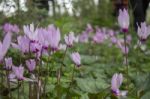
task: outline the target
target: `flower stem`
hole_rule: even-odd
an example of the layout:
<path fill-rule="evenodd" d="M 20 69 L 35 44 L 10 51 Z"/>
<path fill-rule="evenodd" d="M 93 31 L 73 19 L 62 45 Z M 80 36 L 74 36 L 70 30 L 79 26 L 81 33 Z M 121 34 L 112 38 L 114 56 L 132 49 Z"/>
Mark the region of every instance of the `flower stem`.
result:
<path fill-rule="evenodd" d="M 40 64 L 38 70 L 38 99 L 40 99 L 41 91 L 42 81 L 41 83 L 40 78 L 41 72 L 40 72 L 42 65 L 42 57 L 43 49 L 41 49 L 41 50 L 40 54 L 41 52 L 40 60 Z"/>
<path fill-rule="evenodd" d="M 74 65 L 72 75 L 71 80 L 67 93 L 66 97 L 68 97 L 65 99 L 69 99 L 69 91 L 72 85 L 74 78 L 75 73 L 75 69 L 76 65 Z"/>
<path fill-rule="evenodd" d="M 58 88 L 61 82 L 61 76 L 63 67 L 62 63 L 61 65 L 57 72 L 57 80 Z M 68 47 L 67 46 L 63 56 L 62 61 L 63 63 L 67 52 Z M 59 99 L 61 96 L 61 94 L 59 88 L 57 92 Z"/>
<path fill-rule="evenodd" d="M 6 70 L 7 81 L 8 89 L 10 94 L 9 95 L 10 99 L 12 99 L 12 96 L 10 88 L 10 84 L 9 75 L 9 71 Z"/>
<path fill-rule="evenodd" d="M 18 89 L 18 99 L 20 99 L 19 92 L 19 86 Z M 19 79 L 18 81 L 18 87 L 19 85 Z"/>
<path fill-rule="evenodd" d="M 25 99 L 25 95 L 24 88 L 24 81 L 22 81 L 22 91 L 24 99 Z"/>
<path fill-rule="evenodd" d="M 31 83 L 30 81 L 29 84 L 29 99 L 31 99 L 32 95 L 32 90 L 31 87 L 32 89 Z"/>
<path fill-rule="evenodd" d="M 49 53 L 47 65 L 47 70 L 48 70 L 46 78 L 45 76 L 44 87 L 44 95 L 46 99 L 46 93 L 45 90 L 46 92 L 46 87 L 49 75 L 49 71 L 50 67 L 49 69 L 49 63 L 48 65 L 50 58 L 50 53 Z"/>
<path fill-rule="evenodd" d="M 127 76 L 127 89 L 129 89 L 129 78 L 128 80 L 129 74 L 129 69 L 128 62 L 128 58 L 127 45 L 126 37 L 126 33 L 124 33 L 124 38 L 125 50 L 125 63 Z"/>
<path fill-rule="evenodd" d="M 61 77 L 63 66 L 62 64 L 59 70 L 58 71 L 58 76 L 57 77 L 58 81 L 57 79 L 59 85 L 61 82 Z M 62 60 L 63 63 L 67 52 L 68 47 L 66 47 Z"/>

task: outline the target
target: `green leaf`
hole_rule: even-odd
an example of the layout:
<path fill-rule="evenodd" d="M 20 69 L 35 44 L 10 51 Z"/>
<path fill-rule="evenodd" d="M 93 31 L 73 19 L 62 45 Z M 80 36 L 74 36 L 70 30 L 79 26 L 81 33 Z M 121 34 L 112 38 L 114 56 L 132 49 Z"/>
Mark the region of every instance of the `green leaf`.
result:
<path fill-rule="evenodd" d="M 88 94 L 86 93 L 81 95 L 81 99 L 89 99 Z"/>
<path fill-rule="evenodd" d="M 150 99 L 150 92 L 147 92 L 146 94 L 141 97 L 141 99 Z"/>

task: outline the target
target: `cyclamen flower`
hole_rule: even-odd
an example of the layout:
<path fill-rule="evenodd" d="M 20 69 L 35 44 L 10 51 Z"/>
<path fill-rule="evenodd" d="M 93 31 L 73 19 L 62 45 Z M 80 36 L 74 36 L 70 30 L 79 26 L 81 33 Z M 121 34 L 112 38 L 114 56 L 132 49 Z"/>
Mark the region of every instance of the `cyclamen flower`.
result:
<path fill-rule="evenodd" d="M 24 80 L 24 75 L 23 77 L 24 71 L 24 66 L 23 68 L 21 64 L 19 67 L 13 66 L 12 68 L 14 76 L 19 80 Z"/>
<path fill-rule="evenodd" d="M 96 32 L 96 33 L 93 37 L 93 41 L 97 43 L 103 43 L 105 39 L 105 34 L 101 32 Z"/>
<path fill-rule="evenodd" d="M 11 70 L 13 65 L 11 56 L 10 58 L 5 58 L 5 67 L 4 68 L 8 70 Z"/>
<path fill-rule="evenodd" d="M 129 47 L 127 45 L 126 47 L 123 45 L 119 47 L 124 55 L 128 54 L 129 52 Z"/>
<path fill-rule="evenodd" d="M 115 36 L 115 32 L 113 30 L 109 30 L 108 33 L 109 37 L 111 37 Z"/>
<path fill-rule="evenodd" d="M 120 38 L 119 37 L 117 41 L 117 45 L 120 49 L 122 46 L 123 44 L 124 46 L 124 39 Z"/>
<path fill-rule="evenodd" d="M 110 38 L 112 43 L 115 44 L 117 43 L 117 38 L 114 36 L 113 36 Z"/>
<path fill-rule="evenodd" d="M 60 31 L 57 27 L 57 29 L 53 26 L 55 25 L 49 25 L 48 28 L 48 35 L 49 33 L 48 37 L 49 43 L 52 50 L 54 51 L 58 50 L 59 46 L 60 38 Z"/>
<path fill-rule="evenodd" d="M 145 41 L 150 34 L 149 32 L 150 32 L 148 27 L 147 27 L 145 22 L 143 22 L 142 21 L 141 26 L 142 27 L 138 26 L 138 31 L 137 29 L 138 35 L 141 41 Z"/>
<path fill-rule="evenodd" d="M 42 45 L 38 42 L 30 42 L 30 51 L 34 53 L 36 53 L 41 52 L 42 48 Z"/>
<path fill-rule="evenodd" d="M 121 10 L 120 8 L 119 12 L 118 21 L 119 25 L 123 32 L 127 32 L 128 31 L 129 23 L 129 15 L 127 10 L 125 9 Z"/>
<path fill-rule="evenodd" d="M 18 26 L 16 25 L 17 24 L 13 25 L 12 31 L 16 33 L 20 33 L 18 32 L 20 31 Z"/>
<path fill-rule="evenodd" d="M 128 91 L 120 91 L 120 89 L 119 89 L 123 81 L 123 77 L 122 74 L 117 74 L 117 73 L 113 75 L 111 82 L 111 90 L 114 95 L 119 96 L 126 96 L 127 92 Z"/>
<path fill-rule="evenodd" d="M 87 24 L 86 32 L 89 33 L 94 31 L 91 25 L 92 24 Z"/>
<path fill-rule="evenodd" d="M 122 51 L 124 54 L 128 54 L 129 52 L 129 47 L 127 45 L 125 50 L 125 46 L 122 47 Z"/>
<path fill-rule="evenodd" d="M 14 48 L 18 49 L 24 53 L 28 53 L 29 51 L 29 47 L 30 49 L 29 44 L 30 46 L 30 42 L 29 38 L 28 38 L 25 36 L 20 36 L 17 38 L 18 44 L 13 43 L 11 44 L 13 48 Z"/>
<path fill-rule="evenodd" d="M 89 39 L 89 36 L 84 30 L 81 35 L 79 37 L 79 41 L 82 43 L 87 43 Z"/>
<path fill-rule="evenodd" d="M 97 26 L 96 27 L 96 32 L 102 32 L 103 30 Z"/>
<path fill-rule="evenodd" d="M 132 36 L 131 35 L 127 35 L 126 40 L 127 43 L 130 44 L 132 40 Z"/>
<path fill-rule="evenodd" d="M 75 52 L 71 54 L 71 58 L 74 63 L 79 67 L 81 65 L 81 61 L 80 54 L 77 52 Z"/>
<path fill-rule="evenodd" d="M 26 63 L 27 66 L 30 72 L 31 72 L 35 69 L 36 63 L 34 59 L 29 59 L 31 60 L 27 60 Z"/>
<path fill-rule="evenodd" d="M 13 27 L 11 24 L 7 23 L 6 22 L 3 26 L 4 33 L 5 31 L 7 33 L 12 31 L 12 27 Z"/>
<path fill-rule="evenodd" d="M 105 27 L 103 27 L 100 29 L 102 33 L 106 34 L 107 32 L 107 28 Z"/>
<path fill-rule="evenodd" d="M 9 33 L 8 32 L 4 38 L 3 42 L 4 43 L 0 42 L 0 61 L 1 61 L 7 52 L 9 47 L 10 47 L 11 39 L 11 34 Z"/>
<path fill-rule="evenodd" d="M 122 39 L 118 39 L 116 45 L 117 43 L 117 46 L 120 50 L 121 48 L 122 53 L 125 55 L 129 53 L 129 47 L 127 45 L 125 48 L 124 40 Z"/>
<path fill-rule="evenodd" d="M 41 47 L 47 50 L 49 45 L 49 43 L 48 39 L 49 35 L 47 30 L 43 28 L 39 28 L 41 29 L 38 29 L 38 39 L 39 43 L 43 46 Z"/>
<path fill-rule="evenodd" d="M 38 40 L 38 29 L 35 28 L 33 23 L 29 25 L 24 25 L 23 28 L 25 35 L 33 42 Z"/>
<path fill-rule="evenodd" d="M 73 46 L 73 43 L 75 39 L 74 33 L 72 32 L 71 31 L 67 37 L 65 34 L 64 40 L 65 38 L 65 42 L 67 45 L 69 47 Z"/>
<path fill-rule="evenodd" d="M 9 33 L 13 32 L 18 33 L 19 31 L 19 27 L 17 25 L 13 25 L 9 23 L 5 23 L 3 27 L 3 29 L 5 33 L 7 33 L 11 32 Z"/>

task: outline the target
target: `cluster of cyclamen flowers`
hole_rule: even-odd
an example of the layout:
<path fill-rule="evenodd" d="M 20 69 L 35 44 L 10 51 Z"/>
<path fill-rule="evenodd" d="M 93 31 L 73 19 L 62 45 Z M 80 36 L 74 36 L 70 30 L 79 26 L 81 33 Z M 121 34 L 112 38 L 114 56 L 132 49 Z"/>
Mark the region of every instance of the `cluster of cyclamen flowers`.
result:
<path fill-rule="evenodd" d="M 131 37 L 126 35 L 128 34 L 128 33 L 129 23 L 130 23 L 129 19 L 129 15 L 127 10 L 125 9 L 121 10 L 121 8 L 119 11 L 118 22 L 121 29 L 121 32 L 125 33 L 124 34 L 124 38 L 125 36 L 124 40 L 125 50 L 125 54 L 128 54 L 128 48 L 126 44 L 127 42 L 127 44 L 131 42 L 128 41 L 131 41 Z M 111 89 L 113 94 L 117 96 L 125 96 L 127 95 L 127 91 L 120 91 L 119 89 L 123 81 L 123 75 L 121 74 L 117 74 L 117 73 L 113 75 L 111 83 Z M 137 36 L 138 34 L 139 40 L 142 44 L 143 43 L 146 41 L 150 34 L 150 27 L 145 24 L 147 23 L 143 22 L 139 25 L 140 24 L 136 24 L 138 25 Z M 126 58 L 128 57 L 126 56 L 125 56 Z M 126 64 L 127 66 L 127 63 Z M 128 74 L 128 71 L 127 72 Z"/>
<path fill-rule="evenodd" d="M 26 25 L 23 26 L 23 30 L 24 34 L 17 37 L 17 41 L 15 43 L 11 41 L 11 37 L 13 32 L 18 33 L 20 31 L 17 25 L 13 25 L 8 23 L 3 26 L 3 31 L 6 33 L 4 39 L 2 43 L 0 41 L 0 50 L 1 52 L 0 57 L 0 61 L 4 63 L 4 69 L 9 71 L 8 78 L 12 81 L 28 80 L 32 81 L 34 80 L 28 79 L 24 76 L 25 67 L 27 67 L 29 73 L 32 73 L 36 68 L 39 60 L 41 60 L 42 55 L 48 55 L 48 56 L 54 53 L 59 50 L 65 50 L 73 46 L 75 42 L 86 43 L 88 43 L 91 39 L 91 42 L 100 45 L 108 41 L 110 41 L 109 46 L 114 45 L 121 50 L 124 55 L 128 54 L 129 50 L 128 44 L 129 46 L 130 44 L 132 39 L 131 35 L 128 34 L 129 21 L 129 17 L 128 13 L 126 9 L 124 9 L 119 11 L 118 21 L 121 29 L 121 32 L 124 32 L 125 38 L 119 38 L 118 36 L 119 32 L 109 29 L 96 27 L 95 31 L 94 29 L 89 23 L 87 26 L 86 30 L 81 33 L 80 35 L 76 36 L 75 36 L 73 32 L 71 32 L 67 35 L 64 36 L 65 45 L 60 43 L 61 38 L 61 34 L 59 28 L 57 28 L 53 25 L 49 25 L 47 28 L 37 27 L 35 28 L 34 24 Z M 20 66 L 16 66 L 14 65 L 11 57 L 4 58 L 10 46 L 18 50 L 23 54 L 21 55 L 34 55 L 34 58 L 29 59 L 25 60 L 25 64 L 20 64 Z M 114 95 L 119 96 L 126 96 L 127 92 L 128 91 L 120 91 L 119 87 L 120 87 L 123 81 L 123 75 L 117 73 L 113 75 L 111 83 L 111 90 Z M 150 33 L 150 28 L 146 26 L 146 22 L 142 22 L 138 27 L 137 33 L 140 41 L 143 42 L 147 39 Z M 70 56 L 76 66 L 78 67 L 81 65 L 81 61 L 80 54 L 77 52 L 73 52 Z M 2 61 L 4 60 L 5 62 Z"/>
<path fill-rule="evenodd" d="M 33 59 L 29 59 L 24 62 L 27 64 L 25 64 L 29 72 L 31 73 L 35 70 L 37 63 L 36 59 L 37 60 L 40 60 L 41 56 L 44 55 L 49 55 L 49 51 L 50 49 L 50 54 L 52 54 L 59 50 L 60 50 L 60 43 L 61 37 L 60 30 L 53 25 L 50 25 L 46 28 L 35 28 L 34 25 L 35 24 L 25 25 L 23 27 L 24 34 L 17 37 L 17 41 L 15 43 L 11 42 L 11 38 L 12 32 L 19 32 L 19 27 L 18 29 L 17 25 L 14 25 L 17 28 L 13 28 L 13 25 L 9 24 L 8 23 L 3 26 L 3 30 L 6 34 L 6 36 L 4 38 L 3 43 L 0 43 L 0 49 L 2 53 L 1 52 L 0 58 L 1 62 L 3 60 L 10 46 L 10 45 L 14 48 L 20 51 L 23 55 L 32 54 L 36 57 Z M 13 65 L 12 59 L 10 56 L 9 58 L 5 58 L 5 65 L 4 67 L 5 69 L 10 71 L 10 74 L 8 75 L 11 81 L 18 80 L 30 80 L 23 76 L 24 74 L 25 69 L 23 65 L 21 64 L 18 66 Z M 72 31 L 69 35 L 65 35 L 64 39 L 67 46 L 68 47 L 72 47 L 74 42 L 75 42 L 75 37 L 73 32 Z M 80 66 L 81 62 L 80 61 L 80 54 L 77 52 L 75 52 L 70 55 L 70 56 L 73 61 L 76 65 L 76 66 Z"/>
<path fill-rule="evenodd" d="M 20 51 L 23 55 L 27 55 L 32 53 L 35 57 L 35 59 L 33 58 L 26 60 L 24 65 L 22 64 L 19 65 L 21 66 L 16 66 L 14 65 L 11 57 L 7 58 L 5 58 L 5 63 L 4 67 L 5 69 L 10 71 L 8 76 L 11 82 L 12 81 L 22 80 L 33 81 L 38 81 L 35 79 L 31 79 L 24 77 L 25 65 L 27 68 L 29 73 L 33 73 L 37 66 L 37 61 L 35 60 L 40 60 L 41 56 L 44 55 L 49 55 L 49 51 L 49 49 L 51 53 L 50 54 L 52 54 L 61 49 L 60 44 L 61 37 L 60 30 L 53 25 L 50 25 L 46 28 L 35 28 L 33 23 L 29 25 L 27 25 L 23 26 L 23 28 L 24 34 L 17 37 L 17 41 L 14 43 L 11 42 L 11 38 L 12 32 L 10 28 L 7 28 L 10 30 L 6 30 L 4 29 L 5 32 L 8 31 L 4 39 L 1 49 L 3 53 L 3 55 L 1 55 L 1 59 L 2 61 L 10 45 L 14 48 Z M 110 40 L 112 43 L 110 44 L 114 44 L 118 46 L 118 48 L 122 48 L 124 46 L 123 43 L 123 39 L 118 38 L 117 35 L 119 33 L 112 30 L 108 30 L 105 28 L 100 29 L 100 28 L 97 27 L 96 29 L 96 33 L 91 37 L 93 43 L 101 44 L 105 42 L 106 40 Z M 65 44 L 68 48 L 73 46 L 74 42 L 80 42 L 85 43 L 89 42 L 90 34 L 92 32 L 94 32 L 94 30 L 91 25 L 88 24 L 86 30 L 80 35 L 76 37 L 75 36 L 73 32 L 71 32 L 67 35 L 64 36 L 64 40 L 66 44 Z M 126 91 L 121 92 L 119 89 L 119 88 L 121 85 L 123 79 L 122 74 L 115 74 L 112 79 L 112 85 L 111 89 L 113 93 L 118 96 L 119 95 L 125 95 L 126 93 Z M 77 67 L 78 67 L 81 65 L 81 61 L 80 54 L 77 52 L 75 52 L 71 54 L 71 58 Z M 129 35 L 128 40 L 129 44 L 131 42 L 131 38 Z M 123 49 L 123 53 L 125 53 L 124 51 Z M 62 48 L 65 49 L 66 51 L 66 48 Z"/>
<path fill-rule="evenodd" d="M 20 31 L 18 26 L 16 24 L 12 25 L 14 24 L 5 23 L 3 27 L 2 27 L 4 32 L 6 33 L 11 32 L 15 33 L 19 33 L 19 31 Z"/>
<path fill-rule="evenodd" d="M 128 46 L 126 52 L 125 50 L 124 39 L 119 37 L 118 38 L 119 31 L 115 31 L 111 29 L 108 29 L 104 27 L 102 28 L 96 27 L 96 28 L 95 32 L 93 28 L 90 24 L 88 24 L 86 30 L 82 32 L 83 33 L 76 37 L 79 37 L 79 42 L 83 43 L 87 43 L 91 41 L 92 43 L 99 44 L 104 44 L 106 43 L 110 45 L 108 46 L 112 46 L 113 45 L 120 49 L 123 54 L 128 54 L 129 50 Z M 127 37 L 127 42 L 129 46 L 130 44 L 132 39 L 131 35 L 128 34 Z M 93 36 L 94 31 L 95 33 Z M 109 41 L 110 43 L 107 42 Z"/>
<path fill-rule="evenodd" d="M 129 19 L 129 15 L 126 9 L 120 9 L 119 11 L 118 22 L 121 29 L 121 32 L 125 33 L 124 34 L 124 38 L 122 42 L 123 42 L 124 46 L 123 50 L 125 55 L 124 60 L 125 58 L 125 63 L 127 70 L 127 75 L 128 73 L 128 68 L 127 59 L 128 49 L 127 42 L 128 44 L 128 39 L 132 40 L 131 39 L 131 37 L 126 37 L 128 32 L 129 22 L 130 24 Z M 111 82 L 111 87 L 112 93 L 116 96 L 125 96 L 127 95 L 127 91 L 120 91 L 120 89 L 119 89 L 123 81 L 123 75 L 121 74 L 117 74 L 117 73 L 113 75 Z"/>

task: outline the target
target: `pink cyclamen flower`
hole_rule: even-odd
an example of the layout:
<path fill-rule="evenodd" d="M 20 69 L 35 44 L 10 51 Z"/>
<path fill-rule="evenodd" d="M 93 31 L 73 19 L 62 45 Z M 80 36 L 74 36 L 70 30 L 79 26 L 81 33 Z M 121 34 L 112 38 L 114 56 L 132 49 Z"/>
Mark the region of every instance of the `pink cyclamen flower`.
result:
<path fill-rule="evenodd" d="M 49 44 L 52 50 L 54 51 L 58 50 L 59 46 L 60 38 L 60 31 L 57 27 L 56 29 L 54 25 L 49 25 L 48 28 L 48 36 Z"/>
<path fill-rule="evenodd" d="M 138 31 L 137 29 L 138 35 L 141 41 L 145 41 L 150 34 L 149 32 L 150 32 L 148 28 L 149 27 L 147 27 L 145 22 L 142 22 L 140 27 L 139 25 L 138 27 Z"/>
<path fill-rule="evenodd" d="M 35 71 L 36 63 L 34 59 L 29 59 L 31 60 L 26 60 L 26 64 L 30 72 L 32 72 L 34 69 Z"/>
<path fill-rule="evenodd" d="M 103 32 L 101 28 L 97 26 L 96 27 L 96 32 Z"/>
<path fill-rule="evenodd" d="M 18 80 L 24 80 L 24 75 L 23 77 L 24 71 L 24 66 L 23 68 L 21 64 L 19 67 L 14 66 L 12 67 L 13 73 Z"/>
<path fill-rule="evenodd" d="M 120 8 L 119 12 L 118 21 L 119 25 L 123 32 L 127 32 L 128 31 L 129 23 L 129 15 L 127 10 L 125 9 L 121 10 Z"/>
<path fill-rule="evenodd" d="M 115 44 L 116 44 L 118 39 L 114 36 L 113 36 L 110 38 L 112 43 Z"/>
<path fill-rule="evenodd" d="M 5 58 L 5 67 L 3 67 L 7 70 L 11 70 L 13 65 L 12 60 L 12 58 L 10 56 L 9 58 Z"/>
<path fill-rule="evenodd" d="M 11 24 L 7 23 L 6 22 L 3 26 L 3 30 L 5 33 L 12 32 L 12 30 L 13 26 Z"/>
<path fill-rule="evenodd" d="M 129 49 L 127 45 L 126 47 L 122 45 L 120 48 L 123 54 L 125 54 L 125 55 L 129 53 Z"/>
<path fill-rule="evenodd" d="M 89 34 L 84 31 L 83 31 L 81 35 L 79 37 L 79 41 L 82 43 L 87 43 L 89 40 Z"/>
<path fill-rule="evenodd" d="M 47 50 L 49 45 L 49 39 L 48 41 L 49 34 L 47 30 L 48 29 L 43 28 L 39 28 L 38 31 L 38 39 L 39 43 L 43 46 L 41 47 Z"/>
<path fill-rule="evenodd" d="M 124 40 L 122 39 L 118 39 L 117 42 L 117 47 L 121 49 L 121 50 L 124 55 L 129 53 L 129 47 L 127 45 L 125 48 Z"/>
<path fill-rule="evenodd" d="M 17 38 L 18 44 L 13 43 L 11 44 L 13 48 L 19 49 L 20 51 L 24 53 L 28 53 L 29 51 L 29 47 L 30 49 L 29 44 L 30 46 L 30 41 L 28 37 L 24 36 L 18 36 Z"/>
<path fill-rule="evenodd" d="M 7 52 L 10 46 L 11 40 L 11 34 L 9 33 L 8 32 L 4 38 L 3 42 L 4 43 L 0 42 L 0 61 L 1 61 Z"/>
<path fill-rule="evenodd" d="M 120 38 L 118 38 L 117 43 L 118 48 L 121 48 L 124 44 L 124 39 Z"/>
<path fill-rule="evenodd" d="M 19 27 L 17 25 L 13 25 L 9 23 L 5 23 L 3 27 L 3 31 L 6 33 L 10 33 L 8 32 L 12 33 L 13 32 L 18 33 L 19 31 Z"/>
<path fill-rule="evenodd" d="M 20 32 L 18 31 L 20 31 L 18 26 L 15 24 L 14 23 L 12 30 L 13 32 L 18 33 Z"/>
<path fill-rule="evenodd" d="M 65 40 L 66 45 L 69 47 L 73 46 L 73 43 L 75 39 L 74 33 L 72 32 L 70 32 L 68 36 L 66 34 L 64 38 Z"/>
<path fill-rule="evenodd" d="M 87 24 L 86 32 L 89 33 L 94 31 L 91 25 L 92 24 Z"/>
<path fill-rule="evenodd" d="M 38 29 L 34 27 L 34 24 L 33 23 L 29 25 L 24 25 L 23 28 L 25 34 L 33 43 L 33 41 L 37 41 L 38 39 Z"/>
<path fill-rule="evenodd" d="M 108 30 L 108 34 L 110 38 L 111 37 L 115 36 L 115 32 L 112 30 Z"/>
<path fill-rule="evenodd" d="M 16 77 L 16 76 L 14 73 L 10 73 L 8 77 L 10 80 L 11 81 L 15 79 Z"/>
<path fill-rule="evenodd" d="M 71 54 L 71 58 L 74 63 L 79 67 L 81 65 L 81 61 L 80 54 L 77 52 L 75 52 Z"/>
<path fill-rule="evenodd" d="M 93 41 L 97 43 L 101 43 L 100 44 L 104 42 L 106 35 L 103 33 L 99 31 L 100 32 L 96 32 L 96 33 L 93 37 Z"/>
<path fill-rule="evenodd" d="M 131 35 L 127 35 L 126 39 L 128 44 L 130 44 L 132 40 L 132 36 Z"/>
<path fill-rule="evenodd" d="M 30 42 L 30 51 L 34 53 L 37 53 L 42 51 L 42 45 L 38 42 Z"/>
<path fill-rule="evenodd" d="M 119 96 L 126 96 L 127 92 L 128 91 L 120 91 L 120 89 L 119 89 L 122 84 L 123 80 L 123 78 L 122 74 L 117 74 L 117 73 L 113 75 L 111 82 L 111 90 L 114 95 Z"/>

